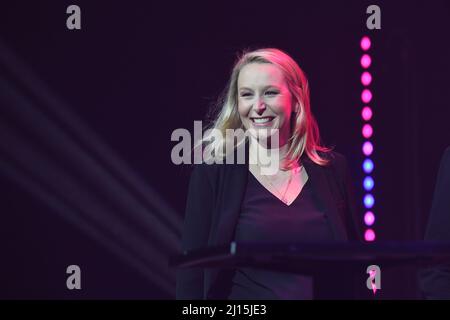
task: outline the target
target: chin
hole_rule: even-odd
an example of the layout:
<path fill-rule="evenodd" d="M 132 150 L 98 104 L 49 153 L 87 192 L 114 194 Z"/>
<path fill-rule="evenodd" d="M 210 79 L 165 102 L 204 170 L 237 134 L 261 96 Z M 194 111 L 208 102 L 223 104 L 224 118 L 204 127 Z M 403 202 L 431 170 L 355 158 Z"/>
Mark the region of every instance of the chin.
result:
<path fill-rule="evenodd" d="M 266 141 L 270 143 L 277 138 L 279 138 L 279 136 L 275 134 L 271 134 L 269 133 L 265 130 L 261 130 L 257 133 L 257 137 L 256 138 L 261 142 Z"/>

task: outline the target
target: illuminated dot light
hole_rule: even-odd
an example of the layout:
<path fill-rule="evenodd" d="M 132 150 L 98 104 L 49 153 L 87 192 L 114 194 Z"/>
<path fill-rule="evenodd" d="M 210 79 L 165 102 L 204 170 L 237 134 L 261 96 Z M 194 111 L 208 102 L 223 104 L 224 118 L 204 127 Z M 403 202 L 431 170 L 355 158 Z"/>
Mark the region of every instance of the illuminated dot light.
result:
<path fill-rule="evenodd" d="M 364 216 L 364 221 L 367 227 L 368 226 L 372 226 L 374 224 L 375 220 L 375 216 L 372 211 L 367 211 Z"/>
<path fill-rule="evenodd" d="M 372 137 L 373 131 L 373 129 L 371 125 L 370 124 L 366 124 L 363 126 L 362 133 L 364 137 L 364 138 L 368 139 L 368 138 Z"/>
<path fill-rule="evenodd" d="M 372 61 L 371 57 L 367 54 L 364 54 L 361 58 L 360 62 L 362 67 L 365 69 L 369 68 L 371 65 Z"/>
<path fill-rule="evenodd" d="M 371 39 L 367 36 L 363 36 L 360 42 L 360 46 L 363 53 L 360 60 L 360 64 L 363 70 L 362 71 L 360 80 L 363 87 L 361 94 L 361 100 L 364 105 L 361 112 L 361 116 L 364 122 L 362 128 L 361 133 L 364 139 L 362 150 L 364 157 L 362 168 L 365 176 L 364 177 L 362 185 L 365 193 L 363 198 L 363 202 L 366 212 L 364 215 L 364 222 L 367 228 L 364 233 L 364 237 L 365 241 L 370 242 L 375 241 L 376 237 L 375 231 L 371 227 L 375 221 L 375 215 L 372 209 L 375 204 L 375 199 L 372 192 L 374 188 L 375 184 L 372 174 L 374 169 L 374 164 L 371 158 L 374 151 L 372 139 L 374 132 L 373 126 L 370 122 L 373 116 L 372 106 L 367 105 L 372 102 L 373 94 L 370 86 L 373 81 L 372 73 L 368 70 L 372 64 L 372 58 L 368 52 L 372 45 Z"/>
<path fill-rule="evenodd" d="M 368 176 L 364 179 L 363 184 L 363 185 L 366 191 L 371 191 L 373 189 L 374 185 L 374 181 L 372 177 Z"/>
<path fill-rule="evenodd" d="M 366 71 L 367 72 L 363 72 L 361 76 L 361 82 L 364 86 L 368 86 L 370 85 L 372 81 L 372 77 L 370 73 Z"/>
<path fill-rule="evenodd" d="M 376 237 L 375 232 L 371 229 L 367 229 L 364 234 L 364 237 L 366 241 L 370 242 L 374 241 Z"/>
<path fill-rule="evenodd" d="M 363 169 L 366 174 L 368 174 L 372 173 L 373 169 L 374 169 L 374 165 L 372 160 L 370 159 L 366 159 L 365 161 L 364 159 L 363 165 Z"/>
<path fill-rule="evenodd" d="M 362 115 L 363 120 L 368 121 L 370 121 L 373 115 L 372 110 L 370 107 L 367 106 L 363 108 L 362 112 L 361 116 Z"/>
<path fill-rule="evenodd" d="M 366 194 L 364 197 L 364 204 L 367 209 L 371 209 L 374 205 L 375 204 L 375 200 L 372 194 Z"/>
<path fill-rule="evenodd" d="M 365 36 L 361 39 L 360 45 L 362 50 L 365 51 L 369 50 L 371 46 L 371 42 L 369 37 Z"/>
<path fill-rule="evenodd" d="M 369 156 L 373 153 L 373 146 L 371 142 L 370 141 L 366 141 L 363 145 L 362 149 L 364 154 L 364 155 Z"/>
<path fill-rule="evenodd" d="M 369 103 L 372 99 L 373 96 L 372 95 L 371 91 L 368 89 L 364 89 L 362 92 L 361 96 L 361 100 L 365 103 Z"/>

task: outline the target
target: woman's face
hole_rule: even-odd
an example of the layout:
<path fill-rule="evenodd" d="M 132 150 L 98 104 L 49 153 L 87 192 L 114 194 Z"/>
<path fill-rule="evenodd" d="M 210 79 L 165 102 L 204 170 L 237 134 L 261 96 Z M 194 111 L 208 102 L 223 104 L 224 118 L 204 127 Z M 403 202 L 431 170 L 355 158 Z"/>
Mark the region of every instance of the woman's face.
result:
<path fill-rule="evenodd" d="M 250 63 L 243 67 L 240 72 L 238 78 L 238 110 L 245 129 L 249 129 L 253 128 L 257 139 L 262 138 L 268 138 L 270 134 L 267 129 L 279 129 L 279 147 L 283 146 L 291 136 L 290 123 L 293 105 L 293 101 L 292 96 L 282 72 L 277 66 L 267 63 Z"/>

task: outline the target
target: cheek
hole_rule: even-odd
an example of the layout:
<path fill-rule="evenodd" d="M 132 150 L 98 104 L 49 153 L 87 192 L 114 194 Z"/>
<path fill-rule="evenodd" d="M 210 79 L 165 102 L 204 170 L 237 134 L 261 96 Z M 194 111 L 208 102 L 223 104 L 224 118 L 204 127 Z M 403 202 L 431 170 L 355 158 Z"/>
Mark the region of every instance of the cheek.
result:
<path fill-rule="evenodd" d="M 251 109 L 251 103 L 247 102 L 249 101 L 244 101 L 240 100 L 238 102 L 238 111 L 241 117 L 247 117 Z"/>
<path fill-rule="evenodd" d="M 285 118 L 289 118 L 291 114 L 292 108 L 292 106 L 291 99 L 287 97 L 281 97 L 275 101 L 274 100 L 273 107 L 273 111 L 279 116 Z"/>

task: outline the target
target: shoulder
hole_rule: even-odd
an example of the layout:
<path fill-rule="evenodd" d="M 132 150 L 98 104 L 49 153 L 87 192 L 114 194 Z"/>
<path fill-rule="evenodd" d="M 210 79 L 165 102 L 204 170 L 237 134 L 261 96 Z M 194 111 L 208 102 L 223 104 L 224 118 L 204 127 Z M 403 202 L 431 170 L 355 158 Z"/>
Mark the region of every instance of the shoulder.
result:
<path fill-rule="evenodd" d="M 329 161 L 328 166 L 340 171 L 346 171 L 347 169 L 348 163 L 346 157 L 342 154 L 333 150 L 334 151 L 323 152 L 319 152 L 319 155 L 323 158 Z"/>
<path fill-rule="evenodd" d="M 211 164 L 204 162 L 203 162 L 199 164 L 192 164 L 191 167 L 191 171 L 203 174 L 210 176 L 217 175 L 220 171 L 227 170 L 231 168 L 236 165 L 231 165 L 220 163 L 211 163 Z"/>
<path fill-rule="evenodd" d="M 333 150 L 333 151 L 324 152 L 320 152 L 319 155 L 324 159 L 328 160 L 327 164 L 322 166 L 321 165 L 322 169 L 326 174 L 332 180 L 336 181 L 341 189 L 344 188 L 347 183 L 350 176 L 349 168 L 348 163 L 346 157 L 342 154 Z"/>
<path fill-rule="evenodd" d="M 192 164 L 191 167 L 191 179 L 203 179 L 210 180 L 216 173 L 218 169 L 216 164 L 208 164 L 204 162 L 203 162 L 199 164 Z"/>
<path fill-rule="evenodd" d="M 227 164 L 213 163 L 209 164 L 205 162 L 198 164 L 193 164 L 191 167 L 191 179 L 208 181 L 212 184 L 215 184 L 219 178 L 223 176 L 229 171 L 234 169 L 237 165 Z"/>
<path fill-rule="evenodd" d="M 338 152 L 333 150 L 334 151 L 324 152 L 319 153 L 324 156 L 326 158 L 332 161 L 339 163 L 346 161 L 346 157 L 342 154 Z"/>

